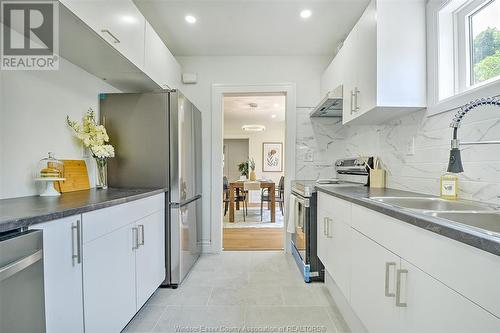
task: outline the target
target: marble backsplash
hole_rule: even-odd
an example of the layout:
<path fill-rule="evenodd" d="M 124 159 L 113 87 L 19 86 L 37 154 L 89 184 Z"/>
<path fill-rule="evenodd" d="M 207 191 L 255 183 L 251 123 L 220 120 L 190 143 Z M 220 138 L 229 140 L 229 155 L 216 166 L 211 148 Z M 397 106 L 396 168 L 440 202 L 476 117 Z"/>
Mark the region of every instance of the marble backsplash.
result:
<path fill-rule="evenodd" d="M 440 176 L 445 172 L 448 160 L 452 130 L 449 125 L 453 116 L 452 111 L 429 117 L 426 110 L 419 111 L 377 126 L 343 126 L 339 118 L 309 118 L 310 108 L 297 109 L 297 146 L 296 179 L 313 179 L 334 177 L 334 163 L 337 159 L 362 155 L 372 155 L 380 157 L 388 171 L 387 178 L 387 187 L 435 195 L 439 194 Z M 462 147 L 462 156 L 465 172 L 460 175 L 460 194 L 462 198 L 495 203 L 500 204 L 500 145 L 474 145 Z M 463 122 L 459 132 L 460 140 L 467 141 L 500 140 L 500 109 L 492 107 L 483 107 L 472 111 Z M 415 149 L 409 149 L 413 140 Z"/>

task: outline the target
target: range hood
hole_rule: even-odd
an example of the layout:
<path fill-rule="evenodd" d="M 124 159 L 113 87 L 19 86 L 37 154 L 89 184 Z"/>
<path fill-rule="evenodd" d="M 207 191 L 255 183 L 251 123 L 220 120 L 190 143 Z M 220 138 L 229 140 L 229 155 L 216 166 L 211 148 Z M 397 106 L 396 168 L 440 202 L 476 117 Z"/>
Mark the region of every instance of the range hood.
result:
<path fill-rule="evenodd" d="M 341 85 L 335 89 L 327 93 L 327 94 L 314 109 L 310 114 L 310 117 L 342 117 L 343 103 L 343 86 Z"/>

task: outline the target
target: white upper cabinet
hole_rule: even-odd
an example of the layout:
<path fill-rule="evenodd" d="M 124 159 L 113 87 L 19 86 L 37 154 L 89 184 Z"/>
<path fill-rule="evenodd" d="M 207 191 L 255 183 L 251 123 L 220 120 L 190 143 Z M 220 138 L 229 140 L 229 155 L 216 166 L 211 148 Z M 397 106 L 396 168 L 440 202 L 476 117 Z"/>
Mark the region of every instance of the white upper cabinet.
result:
<path fill-rule="evenodd" d="M 99 35 L 126 57 L 136 66 L 141 70 L 144 66 L 144 46 L 145 18 L 140 12 L 131 0 L 95 0 L 91 1 L 73 0 L 61 0 L 61 2 L 77 16 L 88 25 Z"/>
<path fill-rule="evenodd" d="M 344 43 L 342 48 L 323 75 L 321 82 L 322 93 L 332 90 L 340 83 L 344 85 L 344 100 L 343 123 L 364 124 L 373 124 L 382 123 L 401 114 L 418 110 L 426 107 L 426 62 L 425 23 L 425 0 L 407 0 L 403 1 L 383 0 L 372 0 Z"/>
<path fill-rule="evenodd" d="M 145 73 L 159 85 L 163 89 L 176 88 L 180 85 L 181 69 L 179 64 L 155 31 L 148 22 L 146 22 L 145 33 L 145 64 L 144 69 Z"/>

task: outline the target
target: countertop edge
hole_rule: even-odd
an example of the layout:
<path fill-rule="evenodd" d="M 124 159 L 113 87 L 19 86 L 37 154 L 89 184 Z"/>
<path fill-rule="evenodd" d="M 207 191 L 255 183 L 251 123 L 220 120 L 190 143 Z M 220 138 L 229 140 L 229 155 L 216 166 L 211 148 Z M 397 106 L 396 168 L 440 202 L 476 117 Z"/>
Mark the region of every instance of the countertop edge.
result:
<path fill-rule="evenodd" d="M 168 192 L 168 190 L 159 188 L 159 189 L 144 190 L 144 192 L 131 194 L 118 198 L 111 199 L 95 203 L 91 203 L 76 207 L 33 216 L 14 218 L 0 223 L 0 232 L 6 232 L 21 228 L 26 228 L 38 224 L 71 216 L 86 213 L 92 211 L 114 206 L 138 200 L 160 194 Z M 130 190 L 129 188 L 124 190 Z"/>
<path fill-rule="evenodd" d="M 467 230 L 458 226 L 453 226 L 445 222 L 444 220 L 391 206 L 371 201 L 366 198 L 354 195 L 349 195 L 337 192 L 316 185 L 317 190 L 324 193 L 359 205 L 385 215 L 426 230 L 454 240 L 500 257 L 500 240 L 495 240 L 486 235 L 481 235 L 471 230 Z"/>

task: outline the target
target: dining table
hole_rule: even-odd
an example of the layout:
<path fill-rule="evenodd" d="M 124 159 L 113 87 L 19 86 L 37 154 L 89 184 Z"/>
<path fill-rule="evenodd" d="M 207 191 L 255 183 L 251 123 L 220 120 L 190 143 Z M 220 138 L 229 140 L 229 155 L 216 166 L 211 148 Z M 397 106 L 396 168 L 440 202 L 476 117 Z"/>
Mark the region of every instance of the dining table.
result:
<path fill-rule="evenodd" d="M 239 191 L 243 191 L 244 187 L 245 181 L 237 181 L 229 182 L 229 222 L 234 223 L 235 210 L 235 206 L 239 211 L 239 202 L 235 204 L 235 194 L 238 196 Z M 271 222 L 274 223 L 276 218 L 275 209 L 276 205 L 275 190 L 275 183 L 270 180 L 257 180 L 260 184 L 260 189 L 267 189 L 270 197 L 270 204 L 269 209 L 271 212 Z"/>

